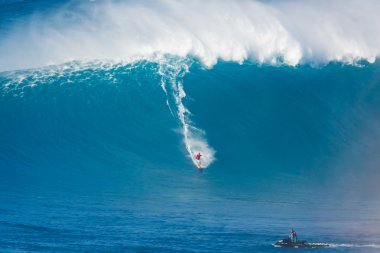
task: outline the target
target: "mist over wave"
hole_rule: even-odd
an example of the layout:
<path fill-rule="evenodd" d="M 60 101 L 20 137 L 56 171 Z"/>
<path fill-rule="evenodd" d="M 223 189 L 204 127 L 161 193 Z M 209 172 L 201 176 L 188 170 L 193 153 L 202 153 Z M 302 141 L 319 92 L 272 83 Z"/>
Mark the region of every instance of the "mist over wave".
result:
<path fill-rule="evenodd" d="M 246 60 L 271 64 L 285 63 L 293 66 L 302 63 L 318 64 L 333 61 L 341 61 L 347 63 L 353 63 L 360 60 L 374 62 L 380 51 L 380 23 L 378 16 L 380 9 L 380 2 L 375 0 L 361 1 L 356 0 L 344 1 L 340 0 L 330 1 L 299 1 L 295 0 L 277 1 L 222 0 L 200 1 L 183 1 L 159 0 L 155 1 L 110 1 L 68 2 L 43 13 L 35 12 L 23 22 L 14 22 L 6 31 L 0 40 L 0 71 L 30 68 L 64 63 L 75 60 L 83 61 L 104 60 L 130 62 L 143 59 L 156 59 L 168 54 L 179 57 L 195 56 L 206 66 L 211 67 L 219 60 L 242 62 Z"/>

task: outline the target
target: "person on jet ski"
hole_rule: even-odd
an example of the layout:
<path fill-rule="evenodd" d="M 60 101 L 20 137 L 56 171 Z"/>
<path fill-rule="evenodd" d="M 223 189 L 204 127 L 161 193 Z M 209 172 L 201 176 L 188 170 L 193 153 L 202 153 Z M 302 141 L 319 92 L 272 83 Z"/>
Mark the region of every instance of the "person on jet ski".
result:
<path fill-rule="evenodd" d="M 297 235 L 294 229 L 292 227 L 291 232 L 289 238 L 292 243 L 296 243 L 297 241 Z"/>

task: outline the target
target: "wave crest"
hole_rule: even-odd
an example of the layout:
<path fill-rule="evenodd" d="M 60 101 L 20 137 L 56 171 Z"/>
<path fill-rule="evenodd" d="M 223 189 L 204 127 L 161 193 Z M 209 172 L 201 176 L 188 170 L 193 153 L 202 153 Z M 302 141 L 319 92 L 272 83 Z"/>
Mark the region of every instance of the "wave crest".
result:
<path fill-rule="evenodd" d="M 362 1 L 343 1 L 339 0 L 326 2 L 300 1 L 236 1 L 228 0 L 218 1 L 214 0 L 208 1 L 175 1 L 159 0 L 142 2 L 134 1 L 121 2 L 117 1 L 106 1 L 69 4 L 59 10 L 52 11 L 49 15 L 36 14 L 27 23 L 21 22 L 0 40 L 0 70 L 22 69 L 59 64 L 71 61 L 110 60 L 131 62 L 143 59 L 158 58 L 167 54 L 179 57 L 194 56 L 201 60 L 204 65 L 211 67 L 220 59 L 227 61 L 242 62 L 248 60 L 261 63 L 274 64 L 284 63 L 292 66 L 306 62 L 320 62 L 339 61 L 352 63 L 363 59 L 373 63 L 380 54 L 380 22 L 377 16 L 380 10 L 380 3 L 374 0 Z"/>

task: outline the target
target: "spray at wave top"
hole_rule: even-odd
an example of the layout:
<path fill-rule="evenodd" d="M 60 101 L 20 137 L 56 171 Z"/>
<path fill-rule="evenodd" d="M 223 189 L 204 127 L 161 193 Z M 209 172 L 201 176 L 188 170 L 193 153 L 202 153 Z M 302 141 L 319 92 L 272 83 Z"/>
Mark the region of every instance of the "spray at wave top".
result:
<path fill-rule="evenodd" d="M 173 115 L 177 115 L 182 128 L 182 133 L 186 149 L 191 159 L 196 166 L 199 166 L 195 158 L 195 157 L 198 152 L 202 154 L 202 168 L 208 167 L 215 159 L 215 150 L 209 145 L 205 136 L 206 134 L 204 130 L 197 128 L 190 118 L 192 113 L 187 109 L 183 103 L 183 100 L 186 96 L 183 85 L 182 78 L 188 71 L 190 64 L 189 59 L 181 60 L 175 60 L 161 62 L 159 72 L 162 77 L 161 85 L 167 97 L 167 104 L 169 109 Z"/>
<path fill-rule="evenodd" d="M 212 67 L 220 59 L 242 63 L 248 59 L 260 63 L 276 64 L 280 62 L 294 66 L 301 63 L 339 61 L 350 63 L 363 59 L 372 62 L 380 55 L 380 23 L 378 16 L 380 9 L 380 2 L 376 0 L 347 0 L 317 1 L 284 0 L 280 1 L 230 0 L 189 1 L 181 0 L 110 1 L 73 1 L 65 7 L 55 9 L 48 13 L 35 14 L 31 19 L 26 18 L 21 22 L 16 21 L 0 37 L 0 71 L 30 68 L 60 64 L 71 61 L 112 60 L 130 63 L 137 59 L 149 59 L 156 55 L 172 55 L 180 57 L 194 56 L 207 66 Z"/>

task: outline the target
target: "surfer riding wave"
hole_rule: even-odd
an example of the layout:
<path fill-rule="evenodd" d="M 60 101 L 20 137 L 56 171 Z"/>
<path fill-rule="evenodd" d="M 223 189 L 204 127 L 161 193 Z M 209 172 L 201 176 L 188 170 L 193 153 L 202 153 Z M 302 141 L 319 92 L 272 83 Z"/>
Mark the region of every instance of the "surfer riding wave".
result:
<path fill-rule="evenodd" d="M 201 159 L 201 155 L 202 156 L 200 152 L 199 151 L 195 157 L 196 161 L 197 161 L 197 165 L 198 169 L 202 169 Z"/>

